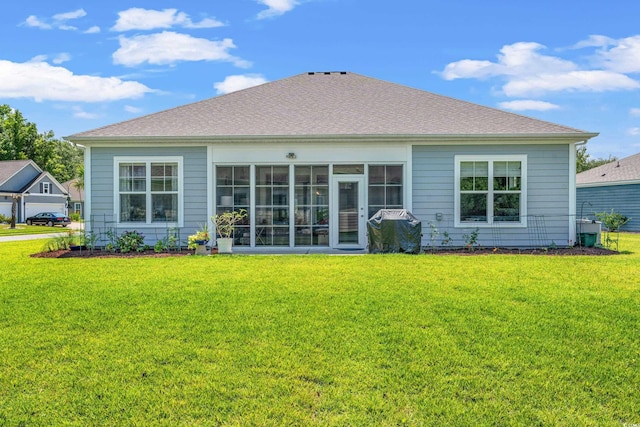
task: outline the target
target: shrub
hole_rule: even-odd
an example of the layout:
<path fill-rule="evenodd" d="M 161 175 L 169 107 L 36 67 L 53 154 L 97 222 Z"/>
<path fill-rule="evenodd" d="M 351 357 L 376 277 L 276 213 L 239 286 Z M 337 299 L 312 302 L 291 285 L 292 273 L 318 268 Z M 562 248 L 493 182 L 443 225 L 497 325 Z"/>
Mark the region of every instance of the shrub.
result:
<path fill-rule="evenodd" d="M 619 236 L 620 229 L 632 219 L 616 212 L 612 208 L 611 212 L 605 212 L 595 213 L 596 218 L 601 221 L 607 230 L 603 240 L 606 247 L 611 248 L 615 247 L 616 252 L 618 250 Z"/>
<path fill-rule="evenodd" d="M 142 233 L 135 231 L 127 231 L 121 234 L 117 239 L 116 245 L 121 253 L 127 253 L 133 251 L 140 251 L 144 249 L 144 236 Z"/>
<path fill-rule="evenodd" d="M 601 221 L 608 231 L 612 232 L 621 231 L 619 230 L 632 219 L 621 214 L 616 212 L 612 209 L 611 212 L 603 212 L 595 213 L 596 218 Z"/>
<path fill-rule="evenodd" d="M 78 213 L 71 213 L 69 216 L 71 220 L 77 222 L 81 220 L 81 215 Z"/>
<path fill-rule="evenodd" d="M 9 224 L 11 221 L 11 217 L 0 214 L 0 224 Z"/>

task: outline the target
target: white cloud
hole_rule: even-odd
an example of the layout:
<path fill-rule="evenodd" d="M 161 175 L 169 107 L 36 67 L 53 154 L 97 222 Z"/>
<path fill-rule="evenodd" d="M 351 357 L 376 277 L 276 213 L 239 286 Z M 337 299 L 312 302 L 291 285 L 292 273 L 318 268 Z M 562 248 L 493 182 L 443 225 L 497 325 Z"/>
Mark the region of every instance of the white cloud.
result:
<path fill-rule="evenodd" d="M 223 26 L 223 23 L 211 18 L 206 18 L 196 23 L 192 22 L 188 15 L 183 12 L 179 12 L 175 9 L 154 10 L 139 8 L 132 8 L 118 13 L 119 17 L 116 23 L 111 30 L 121 32 L 133 30 L 150 30 L 162 28 L 167 29 L 176 26 L 191 28 L 211 28 Z"/>
<path fill-rule="evenodd" d="M 462 78 L 487 79 L 493 77 L 497 77 L 507 80 L 502 89 L 507 96 L 532 96 L 541 95 L 549 92 L 574 91 L 597 92 L 619 90 L 630 90 L 640 88 L 639 82 L 615 70 L 582 70 L 573 62 L 561 58 L 539 53 L 546 47 L 537 43 L 522 42 L 505 46 L 501 49 L 496 62 L 466 59 L 448 64 L 440 74 L 445 80 L 452 80 Z M 609 41 L 594 38 L 588 42 L 592 45 L 597 43 L 606 45 Z"/>
<path fill-rule="evenodd" d="M 621 73 L 640 73 L 640 35 L 616 40 L 612 40 L 610 45 L 605 46 L 597 52 L 596 57 L 600 64 L 605 68 L 609 70 Z"/>
<path fill-rule="evenodd" d="M 631 128 L 628 130 L 628 134 L 632 136 L 639 136 L 640 134 L 640 127 L 633 127 L 635 128 Z"/>
<path fill-rule="evenodd" d="M 45 62 L 32 61 L 24 63 L 16 63 L 0 59 L 0 98 L 32 98 L 39 102 L 47 100 L 60 101 L 93 102 L 105 102 L 124 99 L 141 98 L 144 94 L 154 92 L 154 90 L 140 83 L 132 81 L 126 81 L 113 77 L 103 77 L 84 75 L 75 75 L 66 68 L 53 66 Z"/>
<path fill-rule="evenodd" d="M 68 53 L 59 53 L 52 61 L 53 63 L 58 65 L 68 61 L 71 60 L 71 55 Z"/>
<path fill-rule="evenodd" d="M 127 104 L 124 108 L 125 111 L 131 113 L 136 114 L 142 112 L 142 109 L 140 108 L 128 105 Z"/>
<path fill-rule="evenodd" d="M 246 74 L 244 75 L 234 75 L 228 76 L 221 82 L 214 83 L 214 87 L 216 90 L 218 95 L 225 94 L 252 87 L 269 82 L 262 75 L 254 74 Z"/>
<path fill-rule="evenodd" d="M 26 19 L 25 24 L 30 27 L 38 28 L 43 29 L 50 29 L 54 28 L 51 25 L 41 21 L 41 20 L 34 15 L 31 15 Z"/>
<path fill-rule="evenodd" d="M 560 108 L 558 105 L 547 102 L 534 100 L 517 100 L 513 101 L 503 102 L 499 103 L 500 108 L 502 108 L 514 111 L 525 111 L 529 110 L 540 111 L 546 111 Z"/>
<path fill-rule="evenodd" d="M 257 16 L 258 19 L 263 19 L 278 16 L 290 11 L 300 3 L 296 0 L 257 0 L 258 3 L 265 5 L 269 8 L 268 9 L 261 11 Z"/>
<path fill-rule="evenodd" d="M 119 36 L 120 47 L 113 55 L 114 63 L 129 66 L 134 66 L 146 63 L 158 65 L 172 64 L 181 61 L 220 61 L 231 62 L 238 67 L 245 68 L 252 66 L 249 62 L 231 55 L 228 51 L 236 47 L 231 39 L 224 39 L 220 41 L 213 41 L 201 38 L 195 38 L 189 35 L 166 31 L 156 34 L 135 36 L 130 38 Z"/>
<path fill-rule="evenodd" d="M 102 32 L 99 26 L 93 26 L 91 27 L 85 31 L 83 32 L 86 34 L 94 34 Z"/>
<path fill-rule="evenodd" d="M 73 107 L 73 111 L 74 111 L 73 115 L 75 118 L 86 119 L 96 119 L 100 117 L 100 115 L 99 114 L 91 113 L 85 111 L 79 107 Z"/>
<path fill-rule="evenodd" d="M 33 15 L 29 16 L 25 21 L 25 24 L 30 27 L 45 29 L 49 29 L 56 28 L 62 30 L 77 30 L 77 27 L 69 25 L 65 22 L 71 20 L 80 18 L 88 15 L 84 9 L 77 9 L 79 10 L 55 14 L 51 18 L 43 20 Z M 50 23 L 47 21 L 53 21 Z"/>
<path fill-rule="evenodd" d="M 640 108 L 631 108 L 629 113 L 633 116 L 637 116 L 640 117 Z"/>
<path fill-rule="evenodd" d="M 28 62 L 42 62 L 47 60 L 48 59 L 47 55 L 37 55 L 29 60 Z"/>
<path fill-rule="evenodd" d="M 605 47 L 615 43 L 615 40 L 609 37 L 600 35 L 590 35 L 588 39 L 579 42 L 572 46 L 572 49 L 578 49 L 590 47 Z"/>
<path fill-rule="evenodd" d="M 567 73 L 549 74 L 542 74 L 535 76 L 524 76 L 510 81 L 503 86 L 504 93 L 508 96 L 522 96 L 543 95 L 544 93 L 566 91 L 571 92 L 577 91 L 582 92 L 600 92 L 622 90 L 631 90 L 640 88 L 640 83 L 622 74 L 607 71 L 597 70 L 591 71 L 572 71 Z"/>
<path fill-rule="evenodd" d="M 52 17 L 56 21 L 65 21 L 73 19 L 77 19 L 86 16 L 87 14 L 85 10 L 81 8 L 77 10 L 69 12 L 62 13 L 56 14 Z"/>

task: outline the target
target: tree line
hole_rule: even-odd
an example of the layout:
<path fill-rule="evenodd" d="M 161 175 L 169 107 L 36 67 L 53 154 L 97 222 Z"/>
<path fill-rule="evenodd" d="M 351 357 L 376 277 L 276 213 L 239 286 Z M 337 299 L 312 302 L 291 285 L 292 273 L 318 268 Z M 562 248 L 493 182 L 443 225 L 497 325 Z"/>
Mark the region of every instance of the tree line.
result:
<path fill-rule="evenodd" d="M 613 156 L 610 156 L 606 159 L 602 158 L 598 158 L 592 159 L 587 152 L 587 147 L 583 145 L 577 148 L 576 153 L 576 173 L 579 173 L 617 160 L 617 157 Z"/>
<path fill-rule="evenodd" d="M 8 104 L 0 105 L 0 160 L 22 160 L 31 159 L 43 170 L 48 172 L 61 183 L 82 175 L 83 169 L 83 150 L 75 144 L 63 139 L 56 138 L 53 131 L 39 132 L 35 123 L 28 121 L 19 110 L 11 108 Z"/>

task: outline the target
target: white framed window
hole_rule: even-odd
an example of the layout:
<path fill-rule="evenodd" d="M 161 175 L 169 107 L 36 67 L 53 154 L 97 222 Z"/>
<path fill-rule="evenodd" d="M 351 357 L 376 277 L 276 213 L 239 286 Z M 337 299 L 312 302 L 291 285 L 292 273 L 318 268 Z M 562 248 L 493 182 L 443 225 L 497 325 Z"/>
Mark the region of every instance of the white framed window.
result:
<path fill-rule="evenodd" d="M 472 156 L 460 155 L 455 157 L 455 225 L 459 227 L 478 226 L 525 227 L 527 210 L 526 201 L 527 155 L 482 155 Z"/>
<path fill-rule="evenodd" d="M 51 194 L 51 183 L 49 182 L 42 182 L 41 185 L 41 193 L 44 194 Z"/>
<path fill-rule="evenodd" d="M 368 167 L 368 219 L 380 209 L 401 209 L 404 207 L 403 198 L 404 189 L 403 182 L 403 165 L 370 164 Z"/>
<path fill-rule="evenodd" d="M 132 223 L 138 225 L 152 225 L 169 224 L 182 227 L 183 219 L 183 162 L 182 157 L 148 157 L 114 157 L 114 209 L 118 223 Z"/>

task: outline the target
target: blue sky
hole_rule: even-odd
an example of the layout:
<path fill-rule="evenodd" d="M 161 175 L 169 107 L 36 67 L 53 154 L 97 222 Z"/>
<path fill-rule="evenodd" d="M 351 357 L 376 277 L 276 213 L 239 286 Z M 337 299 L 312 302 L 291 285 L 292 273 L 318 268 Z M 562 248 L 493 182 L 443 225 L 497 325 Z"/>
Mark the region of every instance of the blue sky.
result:
<path fill-rule="evenodd" d="M 6 3 L 0 18 L 0 101 L 20 110 L 41 131 L 52 130 L 60 137 L 308 71 L 349 71 L 601 134 L 587 145 L 592 157 L 625 157 L 640 151 L 640 1 L 508 0 L 320 0 L 100 1 L 37 0 Z"/>

